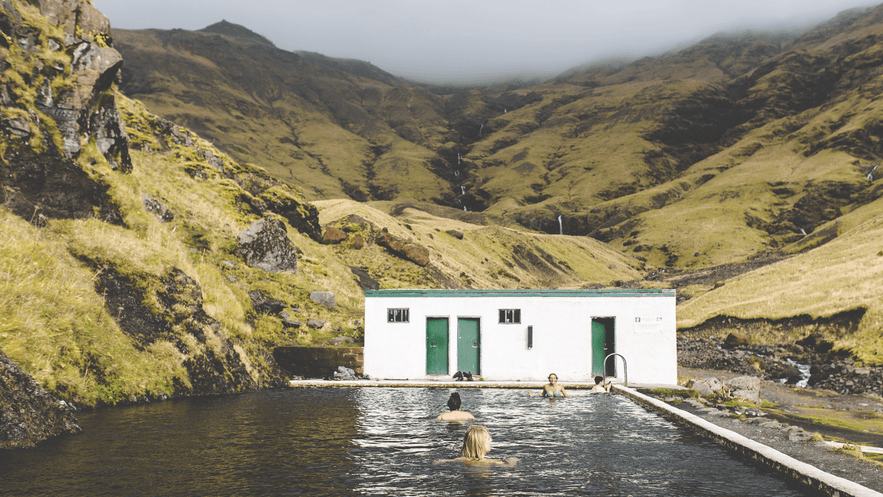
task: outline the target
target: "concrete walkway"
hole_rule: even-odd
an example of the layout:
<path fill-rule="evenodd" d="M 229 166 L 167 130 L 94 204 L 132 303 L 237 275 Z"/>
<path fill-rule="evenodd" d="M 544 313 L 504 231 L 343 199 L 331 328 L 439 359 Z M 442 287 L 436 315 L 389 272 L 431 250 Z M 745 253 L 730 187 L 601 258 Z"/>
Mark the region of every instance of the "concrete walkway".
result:
<path fill-rule="evenodd" d="M 483 381 L 425 380 L 355 380 L 351 381 L 311 379 L 291 380 L 288 386 L 296 388 L 331 387 L 404 387 L 427 388 L 493 388 L 516 389 L 540 389 L 548 382 L 544 381 Z M 637 389 L 654 389 L 658 388 L 673 389 L 685 389 L 678 385 L 666 385 L 638 384 L 630 383 L 629 387 Z M 566 389 L 591 389 L 595 383 L 581 382 L 572 382 L 558 381 Z"/>
<path fill-rule="evenodd" d="M 846 479 L 830 474 L 769 447 L 711 423 L 690 413 L 676 408 L 657 399 L 641 394 L 637 389 L 685 389 L 678 385 L 629 384 L 629 388 L 614 382 L 613 391 L 629 397 L 641 404 L 737 452 L 742 456 L 760 463 L 787 477 L 832 496 L 843 497 L 883 497 L 883 494 Z M 547 382 L 539 381 L 460 381 L 438 380 L 364 380 L 346 381 L 324 380 L 291 380 L 288 386 L 296 388 L 399 387 L 434 388 L 455 388 L 459 389 L 476 388 L 541 389 Z M 594 383 L 560 382 L 567 390 L 587 390 L 593 387 Z"/>
<path fill-rule="evenodd" d="M 875 497 L 883 497 L 883 494 L 854 482 L 831 474 L 795 459 L 783 453 L 734 432 L 718 426 L 688 412 L 675 408 L 668 404 L 659 400 L 642 394 L 633 389 L 614 385 L 615 390 L 679 423 L 684 425 L 703 435 L 748 458 L 764 465 L 789 478 L 799 481 L 808 486 L 832 496 Z"/>

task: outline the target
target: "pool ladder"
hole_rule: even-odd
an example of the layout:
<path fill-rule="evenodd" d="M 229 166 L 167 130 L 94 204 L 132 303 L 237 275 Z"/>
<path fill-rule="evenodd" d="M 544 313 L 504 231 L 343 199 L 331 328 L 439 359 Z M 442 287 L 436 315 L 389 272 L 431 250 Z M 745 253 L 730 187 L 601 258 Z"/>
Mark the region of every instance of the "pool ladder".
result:
<path fill-rule="evenodd" d="M 621 358 L 623 362 L 624 374 L 624 387 L 628 387 L 627 363 L 625 357 L 618 353 L 611 353 L 605 357 L 604 362 L 604 371 L 606 374 L 607 368 L 607 360 L 612 357 L 617 356 Z"/>

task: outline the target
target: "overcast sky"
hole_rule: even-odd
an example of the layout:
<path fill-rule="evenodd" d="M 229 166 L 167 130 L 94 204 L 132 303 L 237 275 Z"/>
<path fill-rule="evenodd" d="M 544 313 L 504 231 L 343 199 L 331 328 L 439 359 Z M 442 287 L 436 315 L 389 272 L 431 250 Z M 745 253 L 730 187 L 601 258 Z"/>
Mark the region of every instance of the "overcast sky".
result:
<path fill-rule="evenodd" d="M 114 29 L 200 29 L 222 20 L 242 25 L 270 39 L 279 49 L 316 51 L 327 56 L 365 60 L 397 76 L 442 84 L 468 79 L 473 81 L 521 75 L 529 77 L 553 75 L 577 65 L 612 57 L 636 57 L 663 52 L 698 40 L 721 31 L 789 29 L 814 25 L 850 8 L 878 4 L 864 0 L 449 0 L 445 1 L 407 0 L 93 0 L 93 4 L 109 18 Z"/>

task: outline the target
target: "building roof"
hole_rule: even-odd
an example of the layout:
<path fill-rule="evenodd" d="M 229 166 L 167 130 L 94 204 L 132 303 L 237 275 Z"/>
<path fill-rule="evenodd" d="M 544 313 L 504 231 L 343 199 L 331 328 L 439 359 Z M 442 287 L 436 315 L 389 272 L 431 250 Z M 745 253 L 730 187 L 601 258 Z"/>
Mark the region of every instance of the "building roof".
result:
<path fill-rule="evenodd" d="M 577 290 L 520 289 L 516 290 L 452 290 L 430 289 L 388 289 L 384 290 L 365 290 L 365 297 L 430 297 L 441 298 L 464 297 L 474 298 L 491 297 L 503 297 L 510 298 L 525 297 L 570 298 L 577 297 L 582 298 L 605 297 L 675 297 L 675 289 L 611 289 Z"/>

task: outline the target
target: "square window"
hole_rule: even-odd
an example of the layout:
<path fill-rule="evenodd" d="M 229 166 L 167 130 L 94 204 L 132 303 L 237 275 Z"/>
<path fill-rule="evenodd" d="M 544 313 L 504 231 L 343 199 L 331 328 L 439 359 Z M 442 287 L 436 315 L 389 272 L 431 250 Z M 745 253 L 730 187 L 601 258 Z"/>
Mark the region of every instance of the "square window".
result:
<path fill-rule="evenodd" d="M 499 323 L 504 324 L 520 324 L 521 320 L 520 309 L 499 309 Z"/>
<path fill-rule="evenodd" d="M 387 311 L 387 322 L 392 323 L 409 323 L 409 309 L 405 308 L 389 308 Z"/>

